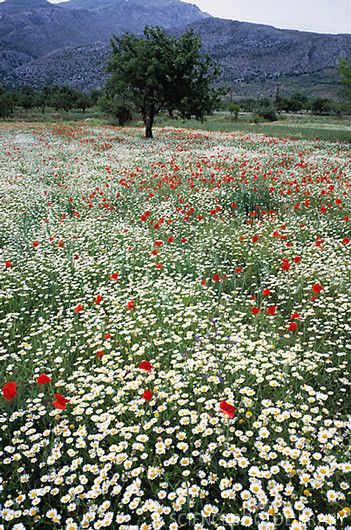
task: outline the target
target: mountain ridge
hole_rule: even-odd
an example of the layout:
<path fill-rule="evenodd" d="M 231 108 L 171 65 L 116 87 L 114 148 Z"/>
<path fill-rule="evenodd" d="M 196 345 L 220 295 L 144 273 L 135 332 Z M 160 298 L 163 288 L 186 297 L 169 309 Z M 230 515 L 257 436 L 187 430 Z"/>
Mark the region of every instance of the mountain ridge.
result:
<path fill-rule="evenodd" d="M 335 71 L 340 57 L 351 58 L 351 35 L 346 34 L 332 35 L 275 28 L 267 25 L 227 20 L 211 17 L 195 6 L 178 0 L 73 0 L 55 5 L 43 0 L 6 0 L 5 4 L 0 4 L 0 73 L 4 85 L 11 88 L 30 84 L 38 88 L 47 84 L 66 84 L 79 89 L 88 90 L 101 87 L 106 79 L 105 61 L 111 51 L 109 41 L 112 34 L 122 34 L 126 31 L 141 35 L 145 25 L 161 25 L 176 36 L 190 27 L 202 37 L 204 51 L 208 52 L 223 68 L 222 80 L 232 84 L 278 80 L 283 76 L 313 75 L 326 70 Z M 85 6 L 90 5 L 89 9 L 80 7 L 83 1 Z"/>

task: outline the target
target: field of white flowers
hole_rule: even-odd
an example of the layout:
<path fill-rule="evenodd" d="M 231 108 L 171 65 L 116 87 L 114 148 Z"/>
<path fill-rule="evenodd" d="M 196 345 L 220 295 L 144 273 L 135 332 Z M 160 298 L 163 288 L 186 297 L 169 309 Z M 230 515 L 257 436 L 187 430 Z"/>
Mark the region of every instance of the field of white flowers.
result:
<path fill-rule="evenodd" d="M 327 530 L 351 528 L 350 454 L 351 252 L 351 152 L 348 144 L 268 138 L 237 133 L 226 134 L 170 129 L 158 130 L 156 140 L 147 144 L 139 130 L 41 125 L 34 128 L 10 125 L 0 131 L 0 530 L 157 529 L 256 529 Z"/>

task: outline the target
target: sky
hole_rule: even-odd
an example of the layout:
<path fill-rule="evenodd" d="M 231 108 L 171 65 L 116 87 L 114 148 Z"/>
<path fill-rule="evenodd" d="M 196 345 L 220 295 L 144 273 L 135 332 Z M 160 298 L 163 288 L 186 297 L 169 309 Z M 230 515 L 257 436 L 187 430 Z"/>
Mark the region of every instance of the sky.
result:
<path fill-rule="evenodd" d="M 351 0 L 184 0 L 189 3 L 193 3 L 211 15 L 223 18 L 274 25 L 280 28 L 296 29 L 324 33 L 351 33 Z M 63 0 L 50 0 L 55 3 Z"/>
<path fill-rule="evenodd" d="M 203 10 L 211 14 L 219 17 L 273 25 L 281 28 L 296 29 L 326 33 L 351 33 L 351 0 L 196 0 L 189 3 L 195 3 Z"/>

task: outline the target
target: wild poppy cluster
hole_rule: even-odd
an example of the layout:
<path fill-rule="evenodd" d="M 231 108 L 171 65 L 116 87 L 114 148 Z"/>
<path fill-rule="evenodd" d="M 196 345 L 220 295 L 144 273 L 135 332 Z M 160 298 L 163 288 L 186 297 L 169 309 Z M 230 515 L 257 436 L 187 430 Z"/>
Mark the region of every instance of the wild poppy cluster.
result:
<path fill-rule="evenodd" d="M 22 129 L 13 123 L 1 136 L 0 231 L 0 530 L 72 530 L 110 528 L 141 530 L 193 528 L 197 530 L 248 528 L 263 530 L 345 530 L 351 527 L 350 383 L 351 159 L 348 144 L 275 138 L 239 133 L 214 133 L 175 129 L 158 130 L 155 142 L 142 141 L 139 129 L 56 125 Z"/>
<path fill-rule="evenodd" d="M 3 398 L 7 401 L 13 401 L 16 397 L 18 393 L 18 386 L 17 382 L 9 381 L 3 385 L 2 390 L 2 394 Z M 65 410 L 67 404 L 70 400 L 61 395 L 57 393 L 54 393 L 55 400 L 51 403 L 55 408 L 61 410 Z M 51 382 L 51 378 L 45 374 L 42 374 L 37 377 L 36 381 L 36 385 L 41 386 L 47 385 Z"/>

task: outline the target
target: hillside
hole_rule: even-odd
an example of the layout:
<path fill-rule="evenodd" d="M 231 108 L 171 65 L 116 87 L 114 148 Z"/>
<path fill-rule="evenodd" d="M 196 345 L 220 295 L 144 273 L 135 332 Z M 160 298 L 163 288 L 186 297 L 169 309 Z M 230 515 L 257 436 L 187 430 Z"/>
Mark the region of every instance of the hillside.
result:
<path fill-rule="evenodd" d="M 251 84 L 257 92 L 273 89 L 276 82 L 281 81 L 288 87 L 299 86 L 297 80 L 303 75 L 309 91 L 336 95 L 339 89 L 335 75 L 339 57 L 351 57 L 351 35 L 330 35 L 278 29 L 270 26 L 213 18 L 200 11 L 197 7 L 177 0 L 76 0 L 54 5 L 42 0 L 6 0 L 5 4 L 0 4 L 0 73 L 6 86 L 15 87 L 30 84 L 38 87 L 48 84 L 60 83 L 87 90 L 102 86 L 106 78 L 105 61 L 110 52 L 109 40 L 112 34 L 122 34 L 127 31 L 140 35 L 145 25 L 160 25 L 177 34 L 190 27 L 200 34 L 206 51 L 223 67 L 222 80 L 235 86 L 239 94 Z M 328 83 L 320 87 L 324 72 L 328 72 Z"/>
<path fill-rule="evenodd" d="M 207 17 L 197 7 L 177 0 L 170 1 L 164 0 L 158 3 L 142 2 L 138 0 L 115 0 L 111 3 L 104 0 L 95 0 L 91 4 L 93 9 L 84 9 L 68 7 L 64 4 L 58 5 L 51 4 L 45 0 L 6 0 L 0 7 L 0 50 L 11 50 L 26 54 L 34 59 L 66 46 L 78 46 L 92 44 L 99 41 L 108 42 L 112 34 L 123 34 L 124 32 L 141 33 L 145 25 L 158 25 L 168 28 L 182 26 Z"/>

